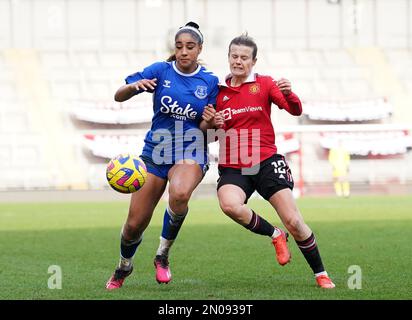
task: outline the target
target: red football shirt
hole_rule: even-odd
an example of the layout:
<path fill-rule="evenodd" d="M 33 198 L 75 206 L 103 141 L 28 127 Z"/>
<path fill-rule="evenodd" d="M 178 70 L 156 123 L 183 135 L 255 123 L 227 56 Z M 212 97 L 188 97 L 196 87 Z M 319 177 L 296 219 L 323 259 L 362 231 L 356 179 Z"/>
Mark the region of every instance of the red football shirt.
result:
<path fill-rule="evenodd" d="M 220 150 L 219 153 L 219 166 L 237 168 L 245 168 L 260 163 L 277 152 L 277 148 L 275 142 L 275 134 L 271 119 L 271 104 L 274 103 L 281 109 L 285 109 L 290 114 L 297 116 L 302 113 L 302 106 L 298 97 L 292 92 L 288 95 L 284 95 L 277 86 L 275 81 L 272 77 L 255 74 L 251 74 L 247 80 L 240 87 L 230 87 L 230 77 L 221 86 L 217 97 L 216 110 L 222 112 L 225 120 L 223 128 L 225 132 L 225 138 L 219 137 Z"/>

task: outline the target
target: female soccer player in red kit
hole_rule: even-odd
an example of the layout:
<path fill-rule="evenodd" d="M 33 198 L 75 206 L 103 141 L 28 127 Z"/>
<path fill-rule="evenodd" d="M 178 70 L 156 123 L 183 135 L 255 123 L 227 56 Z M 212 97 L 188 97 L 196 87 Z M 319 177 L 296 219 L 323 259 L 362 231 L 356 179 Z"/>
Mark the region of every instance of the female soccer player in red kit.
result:
<path fill-rule="evenodd" d="M 275 104 L 280 108 L 295 116 L 301 115 L 302 107 L 299 98 L 291 90 L 291 84 L 286 78 L 275 81 L 272 77 L 259 75 L 251 72 L 256 62 L 257 47 L 253 39 L 244 34 L 232 40 L 229 46 L 228 58 L 231 72 L 221 84 L 217 100 L 215 122 L 217 127 L 226 131 L 225 142 L 220 137 L 219 174 L 217 189 L 220 206 L 223 212 L 238 223 L 255 233 L 271 237 L 276 252 L 278 263 L 285 266 L 291 258 L 287 243 L 288 234 L 269 223 L 246 205 L 249 198 L 255 190 L 273 206 L 285 227 L 290 232 L 315 275 L 317 285 L 323 288 L 331 288 L 335 287 L 324 268 L 314 234 L 306 224 L 296 205 L 292 192 L 294 184 L 292 175 L 284 156 L 277 153 L 274 130 L 271 120 L 271 103 Z"/>

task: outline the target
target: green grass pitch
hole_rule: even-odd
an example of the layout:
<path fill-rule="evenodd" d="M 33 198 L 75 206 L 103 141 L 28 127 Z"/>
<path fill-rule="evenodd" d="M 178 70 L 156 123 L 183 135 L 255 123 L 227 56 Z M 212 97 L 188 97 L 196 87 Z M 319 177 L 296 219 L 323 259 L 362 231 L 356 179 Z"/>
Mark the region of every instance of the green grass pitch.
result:
<path fill-rule="evenodd" d="M 126 218 L 129 198 L 125 195 L 125 202 L 101 203 L 32 203 L 0 204 L 0 299 L 143 299 L 148 300 L 193 299 L 197 300 L 218 299 L 274 300 L 295 299 L 411 299 L 412 277 L 412 197 L 379 196 L 354 196 L 348 199 L 328 198 L 303 198 L 298 200 L 298 205 L 307 223 L 315 233 L 324 264 L 338 288 L 331 290 L 323 290 L 316 287 L 313 275 L 293 240 L 288 242 L 292 253 L 292 263 L 282 267 L 277 264 L 274 250 L 269 239 L 252 233 L 232 221 L 221 212 L 216 199 L 191 201 L 189 214 L 171 251 L 170 261 L 173 279 L 169 285 L 160 285 L 155 282 L 153 260 L 158 243 L 165 202 L 160 203 L 145 234 L 144 240 L 135 257 L 135 270 L 119 291 L 107 292 L 104 285 L 118 263 L 120 227 Z M 250 206 L 271 222 L 279 225 L 279 218 L 265 201 L 251 200 Z M 62 271 L 62 289 L 48 289 L 49 277 L 54 276 L 47 271 L 50 265 L 59 265 Z M 361 289 L 350 289 L 347 282 L 353 274 L 347 270 L 353 265 L 359 266 L 362 272 Z"/>

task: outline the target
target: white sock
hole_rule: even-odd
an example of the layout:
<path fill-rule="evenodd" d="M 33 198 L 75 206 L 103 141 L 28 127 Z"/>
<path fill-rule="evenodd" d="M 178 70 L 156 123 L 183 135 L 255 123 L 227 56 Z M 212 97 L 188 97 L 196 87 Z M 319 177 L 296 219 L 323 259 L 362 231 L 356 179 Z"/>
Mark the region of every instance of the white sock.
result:
<path fill-rule="evenodd" d="M 133 264 L 133 262 L 132 258 L 125 258 L 121 256 L 120 259 L 119 264 L 119 268 L 126 271 L 130 270 Z"/>
<path fill-rule="evenodd" d="M 169 213 L 173 218 L 173 220 L 179 220 L 184 219 L 188 212 L 189 208 L 187 208 L 185 212 L 181 214 L 178 214 L 173 211 L 170 207 L 169 205 L 167 208 L 167 210 Z"/>
<path fill-rule="evenodd" d="M 156 253 L 156 255 L 163 255 L 168 256 L 169 252 L 169 250 L 171 247 L 174 241 L 175 240 L 169 240 L 164 238 L 160 236 L 160 243 Z"/>
<path fill-rule="evenodd" d="M 271 237 L 273 239 L 274 239 L 281 235 L 281 234 L 280 230 L 276 227 L 274 228 L 274 232 Z"/>
<path fill-rule="evenodd" d="M 316 278 L 322 275 L 328 276 L 328 275 L 326 271 L 322 271 L 324 272 L 315 273 L 315 278 Z"/>

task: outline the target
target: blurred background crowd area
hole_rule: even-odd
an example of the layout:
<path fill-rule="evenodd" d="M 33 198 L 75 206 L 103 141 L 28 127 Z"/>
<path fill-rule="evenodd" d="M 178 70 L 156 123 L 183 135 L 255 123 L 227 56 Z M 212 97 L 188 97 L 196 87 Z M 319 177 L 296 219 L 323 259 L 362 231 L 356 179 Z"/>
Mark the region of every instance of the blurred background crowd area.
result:
<path fill-rule="evenodd" d="M 143 94 L 123 103 L 116 103 L 113 98 L 115 92 L 124 82 L 125 77 L 156 61 L 164 61 L 173 49 L 175 30 L 189 21 L 197 21 L 205 38 L 201 59 L 204 65 L 220 77 L 228 73 L 227 51 L 230 40 L 246 31 L 258 44 L 256 72 L 277 78 L 284 77 L 291 81 L 293 90 L 302 100 L 304 115 L 296 118 L 274 107 L 272 114 L 279 150 L 286 155 L 295 178 L 296 191 L 300 194 L 318 195 L 333 193 L 332 170 L 328 161 L 328 151 L 342 141 L 351 156 L 349 179 L 354 193 L 411 193 L 412 186 L 412 0 L 196 0 L 0 0 L 0 158 L 3 169 L 0 190 L 100 190 L 109 188 L 105 178 L 105 170 L 108 159 L 122 152 L 140 153 L 144 136 L 150 126 L 152 114 L 151 94 Z M 210 144 L 211 166 L 201 185 L 200 191 L 206 193 L 214 189 L 217 177 L 217 144 Z"/>

